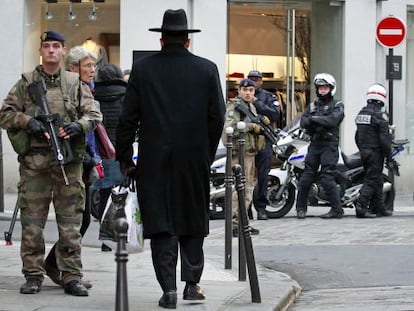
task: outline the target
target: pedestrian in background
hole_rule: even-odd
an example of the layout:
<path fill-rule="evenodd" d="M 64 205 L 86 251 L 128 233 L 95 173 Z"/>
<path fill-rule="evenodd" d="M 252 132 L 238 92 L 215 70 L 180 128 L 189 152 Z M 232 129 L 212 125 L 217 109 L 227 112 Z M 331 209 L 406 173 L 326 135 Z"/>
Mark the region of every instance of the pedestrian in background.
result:
<path fill-rule="evenodd" d="M 355 141 L 359 149 L 364 169 L 364 181 L 355 206 L 356 213 L 356 217 L 361 218 L 374 218 L 377 216 L 391 216 L 392 212 L 385 209 L 383 194 L 383 179 L 382 175 L 384 164 L 384 158 L 391 165 L 392 161 L 391 154 L 391 143 L 392 139 L 389 130 L 388 116 L 383 111 L 387 96 L 385 87 L 381 84 L 375 83 L 368 88 L 366 96 L 367 104 L 358 114 L 355 120 L 357 128 L 355 136 Z"/>
<path fill-rule="evenodd" d="M 39 53 L 42 58 L 42 65 L 37 66 L 33 72 L 24 73 L 21 78 L 13 87 L 4 101 L 0 113 L 0 126 L 10 131 L 17 131 L 29 140 L 27 145 L 29 149 L 18 155 L 20 178 L 18 185 L 18 203 L 22 228 L 21 257 L 23 264 L 22 271 L 27 281 L 20 288 L 21 294 L 35 294 L 39 292 L 46 272 L 44 266 L 45 245 L 43 232 L 48 216 L 50 203 L 53 202 L 59 234 L 56 250 L 57 265 L 62 274 L 63 285 L 65 293 L 77 296 L 88 296 L 88 291 L 81 282 L 82 274 L 81 251 L 81 231 L 82 213 L 85 207 L 85 190 L 82 178 L 82 162 L 85 149 L 85 132 L 92 130 L 103 118 L 86 85 L 80 82 L 77 74 L 65 71 L 62 67 L 62 61 L 66 51 L 63 34 L 53 31 L 47 31 L 42 34 Z M 65 184 L 61 167 L 56 165 L 53 152 L 50 147 L 45 126 L 39 117 L 39 105 L 28 97 L 28 85 L 33 82 L 40 82 L 44 80 L 47 90 L 46 95 L 51 114 L 60 114 L 64 125 L 57 130 L 60 138 L 69 140 L 74 159 L 64 166 L 69 185 Z M 20 143 L 11 139 L 12 144 Z"/>
<path fill-rule="evenodd" d="M 227 103 L 226 118 L 224 129 L 231 126 L 234 130 L 233 134 L 232 165 L 239 163 L 238 139 L 240 138 L 239 131 L 236 124 L 241 121 L 246 123 L 245 147 L 244 162 L 244 167 L 246 182 L 246 187 L 245 206 L 247 211 L 252 200 L 253 191 L 255 184 L 255 157 L 258 151 L 265 149 L 265 137 L 261 134 L 261 129 L 260 125 L 252 122 L 249 117 L 238 109 L 238 105 L 242 105 L 254 115 L 257 115 L 255 104 L 257 100 L 254 95 L 255 91 L 255 81 L 248 79 L 244 79 L 240 81 L 238 88 L 238 96 L 232 99 Z M 239 233 L 238 226 L 239 219 L 238 214 L 238 199 L 237 192 L 234 190 L 232 198 L 232 231 L 233 237 L 237 237 Z M 249 226 L 250 233 L 253 235 L 259 234 L 259 230 Z M 266 116 L 261 116 L 263 122 L 269 124 L 270 122 Z M 226 145 L 227 137 L 224 130 L 222 140 Z"/>
<path fill-rule="evenodd" d="M 127 83 L 123 79 L 123 73 L 119 66 L 112 64 L 107 64 L 98 70 L 96 75 L 94 95 L 95 99 L 99 102 L 100 109 L 103 116 L 103 125 L 112 144 L 116 146 L 116 131 L 123 105 Z M 118 185 L 123 181 L 124 177 L 120 171 L 119 162 L 114 158 L 102 159 L 105 175 L 103 178 L 96 181 L 93 186 L 99 190 L 99 219 L 101 219 L 113 186 Z M 101 251 L 111 251 L 111 248 L 102 242 Z"/>
<path fill-rule="evenodd" d="M 165 11 L 161 28 L 153 28 L 149 31 L 161 32 L 161 52 L 141 59 L 134 63 L 128 83 L 123 110 L 118 126 L 116 144 L 116 155 L 124 174 L 133 174 L 134 164 L 132 160 L 133 144 L 138 128 L 138 157 L 135 177 L 137 181 L 137 192 L 143 220 L 144 238 L 151 239 L 152 260 L 156 276 L 163 293 L 158 305 L 164 308 L 176 308 L 177 301 L 176 268 L 179 246 L 181 263 L 181 280 L 186 283 L 183 294 L 183 300 L 202 300 L 206 298 L 198 284 L 202 275 L 204 263 L 203 242 L 209 231 L 209 182 L 210 166 L 213 161 L 223 128 L 225 107 L 217 66 L 209 60 L 197 56 L 188 51 L 190 41 L 187 34 L 201 31 L 196 29 L 188 29 L 186 12 L 182 9 Z"/>
<path fill-rule="evenodd" d="M 272 156 L 273 153 L 272 148 L 272 143 L 268 139 L 263 150 L 258 150 L 255 159 L 255 163 L 257 170 L 257 185 L 254 189 L 253 196 L 253 205 L 257 212 L 257 220 L 267 220 L 266 207 L 268 203 L 267 197 L 268 177 L 271 168 Z M 275 124 L 280 116 L 280 107 L 275 94 L 272 93 L 262 88 L 263 85 L 262 72 L 255 70 L 248 72 L 248 79 L 255 81 L 255 92 L 254 96 L 258 99 L 254 102 L 257 113 L 268 118 L 271 124 Z"/>
<path fill-rule="evenodd" d="M 339 191 L 334 175 L 339 157 L 338 144 L 339 146 L 339 128 L 344 116 L 344 107 L 341 101 L 334 99 L 334 95 L 336 91 L 336 83 L 335 79 L 331 74 L 325 73 L 318 73 L 313 79 L 317 97 L 313 102 L 309 104 L 302 116 L 300 125 L 307 131 L 311 138 L 311 140 L 305 160 L 305 169 L 299 181 L 299 187 L 296 204 L 297 218 L 302 219 L 306 218 L 308 196 L 311 186 L 315 179 L 320 167 L 320 181 L 329 198 L 331 208 L 329 212 L 320 216 L 325 219 L 334 218 L 343 218 L 343 212 Z"/>

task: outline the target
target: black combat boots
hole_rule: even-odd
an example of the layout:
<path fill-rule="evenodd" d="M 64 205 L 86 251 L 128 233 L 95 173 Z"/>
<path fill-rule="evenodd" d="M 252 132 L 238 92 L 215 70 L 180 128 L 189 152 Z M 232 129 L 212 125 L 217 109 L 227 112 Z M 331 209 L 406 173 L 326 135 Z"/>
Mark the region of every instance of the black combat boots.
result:
<path fill-rule="evenodd" d="M 20 287 L 20 293 L 25 294 L 34 294 L 38 293 L 41 289 L 41 283 L 42 283 L 41 279 L 34 277 L 30 278 L 27 278 L 25 283 Z"/>
<path fill-rule="evenodd" d="M 357 202 L 355 205 L 356 217 L 359 218 L 376 218 L 376 214 L 372 213 L 367 209 L 369 208 L 364 207 L 361 203 Z"/>
<path fill-rule="evenodd" d="M 67 295 L 68 294 L 75 296 L 88 296 L 88 291 L 85 286 L 84 286 L 80 280 L 72 280 L 64 285 L 64 291 Z"/>
<path fill-rule="evenodd" d="M 265 207 L 257 207 L 257 220 L 268 220 L 268 218 Z"/>
<path fill-rule="evenodd" d="M 321 218 L 326 219 L 338 219 L 343 217 L 344 213 L 342 208 L 331 208 L 329 212 L 320 216 Z"/>

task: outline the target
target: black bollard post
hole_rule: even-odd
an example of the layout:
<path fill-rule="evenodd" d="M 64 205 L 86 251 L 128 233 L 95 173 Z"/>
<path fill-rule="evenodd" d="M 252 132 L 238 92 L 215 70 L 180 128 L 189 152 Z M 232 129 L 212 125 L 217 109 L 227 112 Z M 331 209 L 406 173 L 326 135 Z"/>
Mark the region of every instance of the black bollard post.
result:
<path fill-rule="evenodd" d="M 232 141 L 233 133 L 233 127 L 227 127 L 226 130 L 227 137 L 226 150 L 226 158 L 225 181 L 225 200 L 224 204 L 225 214 L 225 269 L 232 269 L 232 202 L 233 184 L 232 161 L 232 149 L 233 145 Z"/>
<path fill-rule="evenodd" d="M 245 185 L 242 180 L 242 167 L 237 164 L 233 166 L 233 170 L 235 174 L 236 180 L 236 188 L 238 196 L 239 222 L 242 227 L 242 231 L 239 232 L 239 237 L 242 236 L 244 243 L 245 252 L 245 256 L 247 261 L 247 267 L 249 275 L 250 288 L 251 290 L 252 302 L 261 303 L 261 298 L 256 267 L 254 254 L 251 236 L 249 228 L 249 224 L 248 217 L 245 207 Z"/>
<path fill-rule="evenodd" d="M 238 141 L 239 147 L 238 158 L 241 169 L 241 181 L 244 186 L 246 182 L 245 173 L 245 144 L 246 122 L 237 122 L 237 128 L 239 132 L 239 137 Z M 246 281 L 246 266 L 245 247 L 242 236 L 241 231 L 242 233 L 242 224 L 240 220 L 240 204 L 239 202 L 238 215 L 238 228 L 239 236 L 238 234 L 239 250 L 239 281 Z M 245 211 L 245 201 L 242 202 L 244 211 Z M 245 187 L 242 189 L 244 196 L 245 199 Z"/>
<path fill-rule="evenodd" d="M 127 275 L 127 268 L 126 264 L 128 260 L 128 253 L 126 249 L 127 238 L 128 224 L 126 219 L 123 217 L 117 219 L 115 223 L 114 229 L 118 239 L 117 248 L 115 261 L 117 262 L 117 268 L 116 291 L 116 296 L 115 311 L 129 311 L 128 298 Z"/>

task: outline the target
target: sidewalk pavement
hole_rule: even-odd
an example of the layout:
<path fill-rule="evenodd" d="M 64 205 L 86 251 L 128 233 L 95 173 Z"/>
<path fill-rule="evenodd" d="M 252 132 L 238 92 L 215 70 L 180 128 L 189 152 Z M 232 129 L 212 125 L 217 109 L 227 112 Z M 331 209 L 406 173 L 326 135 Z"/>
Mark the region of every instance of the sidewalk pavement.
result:
<path fill-rule="evenodd" d="M 20 242 L 13 242 L 13 246 L 6 246 L 2 236 L 0 242 L 0 311 L 22 311 L 35 310 L 50 311 L 54 310 L 71 311 L 115 310 L 116 286 L 116 273 L 117 269 L 114 252 L 102 253 L 99 248 L 87 247 L 82 247 L 82 254 L 84 278 L 92 282 L 93 288 L 89 290 L 89 297 L 76 297 L 64 294 L 63 289 L 59 288 L 46 276 L 41 292 L 35 295 L 23 295 L 19 293 L 20 286 L 24 281 L 21 271 L 21 261 L 19 255 Z M 243 310 L 247 311 L 260 310 L 286 310 L 300 293 L 301 289 L 298 283 L 285 274 L 257 265 L 257 269 L 261 298 L 261 303 L 252 303 L 250 287 L 247 274 L 247 281 L 238 281 L 237 250 L 234 246 L 233 251 L 233 269 L 229 270 L 224 269 L 224 256 L 205 253 L 205 267 L 200 284 L 206 295 L 206 301 L 191 302 L 182 300 L 183 283 L 179 281 L 180 277 L 179 264 L 177 272 L 177 289 L 178 297 L 177 310 L 201 310 L 205 311 L 228 310 Z M 145 251 L 141 253 L 129 255 L 127 265 L 128 292 L 129 310 L 163 310 L 157 305 L 162 293 L 153 270 L 149 245 L 146 239 Z M 205 245 L 223 245 L 224 252 L 224 228 L 212 229 L 211 235 L 205 240 Z M 12 213 L 16 196 L 15 194 L 5 194 L 5 212 L 0 214 L 0 218 L 10 218 Z M 233 238 L 233 245 L 237 244 Z M 52 245 L 47 245 L 48 250 Z"/>

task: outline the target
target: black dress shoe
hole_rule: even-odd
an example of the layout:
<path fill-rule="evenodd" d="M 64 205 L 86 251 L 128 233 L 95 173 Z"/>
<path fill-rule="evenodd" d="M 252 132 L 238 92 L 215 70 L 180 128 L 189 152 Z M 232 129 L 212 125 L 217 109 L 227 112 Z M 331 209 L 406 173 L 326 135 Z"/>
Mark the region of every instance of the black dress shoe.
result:
<path fill-rule="evenodd" d="M 74 280 L 64 285 L 64 291 L 67 295 L 68 294 L 75 296 L 88 296 L 88 291 L 85 287 L 81 282 L 80 280 Z"/>
<path fill-rule="evenodd" d="M 177 301 L 177 294 L 175 290 L 169 290 L 171 291 L 166 291 L 162 296 L 159 301 L 159 306 L 163 308 L 170 309 L 176 309 Z"/>
<path fill-rule="evenodd" d="M 20 293 L 25 294 L 34 294 L 38 293 L 41 289 L 41 285 L 42 281 L 38 278 L 27 278 L 26 282 L 20 287 Z"/>
<path fill-rule="evenodd" d="M 205 296 L 203 291 L 202 290 L 198 285 L 194 284 L 189 284 L 187 283 L 183 292 L 183 300 L 205 300 Z"/>
<path fill-rule="evenodd" d="M 257 220 L 268 220 L 268 218 L 265 208 L 258 208 L 257 211 Z"/>
<path fill-rule="evenodd" d="M 305 219 L 306 217 L 306 212 L 302 210 L 298 210 L 297 213 L 297 218 L 300 219 Z"/>
<path fill-rule="evenodd" d="M 342 218 L 344 214 L 342 209 L 339 210 L 331 209 L 328 213 L 321 215 L 320 218 L 327 219 L 338 219 Z"/>
<path fill-rule="evenodd" d="M 53 282 L 61 287 L 63 287 L 63 281 L 61 272 L 56 266 L 51 264 L 46 261 L 44 266 L 46 273 L 46 274 Z"/>

